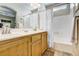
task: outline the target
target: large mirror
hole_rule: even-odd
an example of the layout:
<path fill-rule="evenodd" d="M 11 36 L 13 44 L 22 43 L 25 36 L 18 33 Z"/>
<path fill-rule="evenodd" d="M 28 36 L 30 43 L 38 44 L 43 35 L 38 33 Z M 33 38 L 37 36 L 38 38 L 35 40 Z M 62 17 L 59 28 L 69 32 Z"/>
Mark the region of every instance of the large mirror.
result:
<path fill-rule="evenodd" d="M 15 28 L 16 24 L 16 11 L 15 11 L 12 9 L 8 7 L 4 6 L 0 6 L 0 21 L 3 25 L 4 26 L 6 27 L 7 26 L 11 28 Z"/>

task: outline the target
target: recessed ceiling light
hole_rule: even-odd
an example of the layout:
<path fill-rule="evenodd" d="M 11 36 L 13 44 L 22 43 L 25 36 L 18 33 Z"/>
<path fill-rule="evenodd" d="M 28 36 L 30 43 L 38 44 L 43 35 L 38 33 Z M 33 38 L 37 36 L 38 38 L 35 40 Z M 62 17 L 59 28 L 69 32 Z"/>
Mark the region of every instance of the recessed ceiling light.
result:
<path fill-rule="evenodd" d="M 38 3 L 31 3 L 30 6 L 34 9 L 41 7 L 40 6 L 40 4 Z"/>

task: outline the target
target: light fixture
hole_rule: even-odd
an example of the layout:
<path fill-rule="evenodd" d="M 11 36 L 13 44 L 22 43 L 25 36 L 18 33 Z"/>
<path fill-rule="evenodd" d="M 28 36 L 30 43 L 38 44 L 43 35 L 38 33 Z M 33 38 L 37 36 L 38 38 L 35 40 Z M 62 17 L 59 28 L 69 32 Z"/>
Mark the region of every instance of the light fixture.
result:
<path fill-rule="evenodd" d="M 31 3 L 30 6 L 34 9 L 41 7 L 40 6 L 40 4 L 38 3 Z"/>

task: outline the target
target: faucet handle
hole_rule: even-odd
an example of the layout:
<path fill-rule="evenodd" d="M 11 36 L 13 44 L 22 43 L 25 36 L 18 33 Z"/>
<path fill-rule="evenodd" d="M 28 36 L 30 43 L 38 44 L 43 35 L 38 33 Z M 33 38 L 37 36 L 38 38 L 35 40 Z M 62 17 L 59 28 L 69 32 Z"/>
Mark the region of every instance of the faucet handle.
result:
<path fill-rule="evenodd" d="M 4 34 L 4 29 L 2 29 L 2 34 Z"/>

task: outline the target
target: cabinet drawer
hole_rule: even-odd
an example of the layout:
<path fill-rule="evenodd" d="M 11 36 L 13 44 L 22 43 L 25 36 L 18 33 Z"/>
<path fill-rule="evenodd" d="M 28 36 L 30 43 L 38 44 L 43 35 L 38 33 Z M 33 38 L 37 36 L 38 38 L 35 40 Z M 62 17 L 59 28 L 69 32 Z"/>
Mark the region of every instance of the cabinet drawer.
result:
<path fill-rule="evenodd" d="M 47 32 L 45 32 L 43 33 L 41 34 L 45 36 L 47 35 Z"/>
<path fill-rule="evenodd" d="M 37 34 L 33 36 L 32 37 L 32 42 L 34 42 L 41 39 L 41 34 Z"/>

